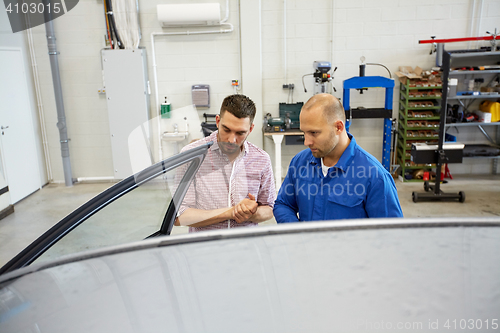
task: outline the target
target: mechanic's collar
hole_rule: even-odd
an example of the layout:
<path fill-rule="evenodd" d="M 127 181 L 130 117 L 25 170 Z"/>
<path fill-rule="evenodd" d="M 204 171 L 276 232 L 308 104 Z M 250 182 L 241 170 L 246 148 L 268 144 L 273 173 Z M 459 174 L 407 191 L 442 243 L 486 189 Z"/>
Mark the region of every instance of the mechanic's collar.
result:
<path fill-rule="evenodd" d="M 356 145 L 357 145 L 355 138 L 349 133 L 347 133 L 348 136 L 350 140 L 349 144 L 341 156 L 339 160 L 333 167 L 341 170 L 344 171 L 347 169 L 351 162 L 354 157 Z M 312 164 L 321 166 L 321 158 L 316 158 L 312 154 L 309 162 Z"/>

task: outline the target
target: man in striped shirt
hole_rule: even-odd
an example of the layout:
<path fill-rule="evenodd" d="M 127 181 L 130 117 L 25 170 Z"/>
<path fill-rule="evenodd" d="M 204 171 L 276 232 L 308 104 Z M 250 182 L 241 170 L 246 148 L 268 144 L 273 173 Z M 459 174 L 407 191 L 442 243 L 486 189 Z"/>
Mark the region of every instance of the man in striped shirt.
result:
<path fill-rule="evenodd" d="M 182 152 L 212 141 L 214 143 L 210 148 L 185 197 L 178 214 L 176 225 L 190 226 L 190 232 L 246 226 L 255 226 L 260 222 L 266 221 L 274 217 L 272 212 L 276 195 L 274 179 L 269 155 L 264 151 L 246 140 L 254 127 L 253 120 L 256 113 L 255 104 L 246 96 L 238 94 L 226 97 L 221 105 L 220 115 L 216 115 L 216 123 L 218 130 L 205 138 L 194 142 L 184 147 Z"/>

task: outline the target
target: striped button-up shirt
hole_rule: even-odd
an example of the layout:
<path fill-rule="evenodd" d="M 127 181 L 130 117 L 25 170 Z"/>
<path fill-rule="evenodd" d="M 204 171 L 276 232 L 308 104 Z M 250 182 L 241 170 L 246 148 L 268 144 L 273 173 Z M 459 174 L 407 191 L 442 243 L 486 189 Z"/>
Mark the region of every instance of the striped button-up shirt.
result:
<path fill-rule="evenodd" d="M 275 184 L 269 155 L 264 151 L 248 141 L 244 142 L 243 149 L 238 157 L 232 163 L 220 149 L 217 142 L 217 130 L 209 136 L 185 146 L 182 151 L 188 150 L 209 142 L 215 142 L 208 151 L 207 155 L 191 184 L 179 210 L 179 217 L 188 208 L 193 208 L 205 210 L 210 210 L 234 206 L 247 197 L 249 192 L 255 197 L 258 204 L 273 207 L 276 196 Z M 256 223 L 249 221 L 238 223 L 234 220 L 229 220 L 203 227 L 190 227 L 190 232 L 246 226 L 256 226 Z"/>

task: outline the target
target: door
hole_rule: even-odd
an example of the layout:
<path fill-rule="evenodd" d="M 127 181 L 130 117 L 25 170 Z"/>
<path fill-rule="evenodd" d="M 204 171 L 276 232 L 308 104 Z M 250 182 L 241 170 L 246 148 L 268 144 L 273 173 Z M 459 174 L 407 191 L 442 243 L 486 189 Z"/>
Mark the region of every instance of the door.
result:
<path fill-rule="evenodd" d="M 35 139 L 35 134 L 29 100 L 28 88 L 21 49 L 11 48 L 0 48 L 0 139 L 2 155 L 5 171 L 5 176 L 8 184 L 12 205 L 40 188 L 41 184 Z"/>
<path fill-rule="evenodd" d="M 204 159 L 212 142 L 181 153 L 151 166 L 138 173 L 123 180 L 95 197 L 71 213 L 41 236 L 0 269 L 0 275 L 28 265 L 38 259 L 37 263 L 56 259 L 62 256 L 109 246 L 115 246 L 144 239 L 165 235 L 170 235 L 177 213 L 191 182 Z"/>

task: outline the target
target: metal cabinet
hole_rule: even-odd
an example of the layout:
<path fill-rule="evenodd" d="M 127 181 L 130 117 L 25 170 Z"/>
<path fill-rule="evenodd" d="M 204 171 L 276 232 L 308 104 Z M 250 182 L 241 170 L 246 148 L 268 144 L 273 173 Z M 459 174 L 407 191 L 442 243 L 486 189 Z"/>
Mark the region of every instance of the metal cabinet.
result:
<path fill-rule="evenodd" d="M 500 61 L 500 52 L 465 52 L 453 55 L 460 63 L 452 65 L 454 70 L 449 69 L 449 77 L 458 78 L 459 82 L 464 86 L 464 81 L 467 79 L 483 78 L 485 82 L 491 81 L 500 74 L 500 69 L 483 69 L 483 66 L 492 65 L 497 68 Z M 483 133 L 492 146 L 500 146 L 500 122 L 485 123 L 481 122 L 471 122 L 469 123 L 445 123 L 445 130 L 452 128 L 476 128 Z M 485 100 L 492 100 L 490 101 L 500 100 L 500 94 L 495 94 L 475 92 L 475 95 L 462 95 L 448 96 L 446 100 L 447 104 L 458 104 L 462 106 L 465 112 L 467 111 L 472 112 L 477 105 L 476 103 Z M 496 175 L 499 156 L 476 156 L 472 157 L 464 156 L 465 158 L 482 159 L 491 159 L 492 163 L 492 173 Z M 495 136 L 492 138 L 487 132 L 485 127 L 495 127 Z M 463 66 L 467 68 L 466 70 L 455 69 Z"/>

